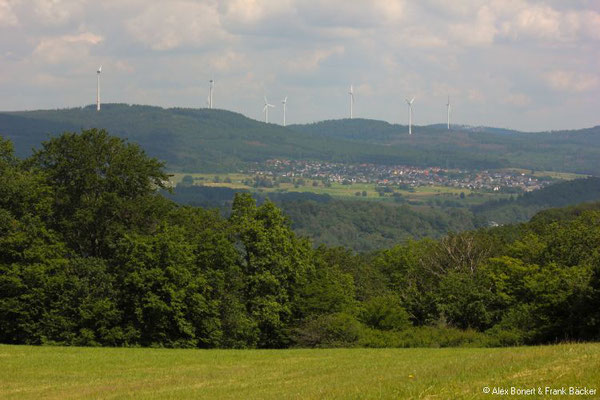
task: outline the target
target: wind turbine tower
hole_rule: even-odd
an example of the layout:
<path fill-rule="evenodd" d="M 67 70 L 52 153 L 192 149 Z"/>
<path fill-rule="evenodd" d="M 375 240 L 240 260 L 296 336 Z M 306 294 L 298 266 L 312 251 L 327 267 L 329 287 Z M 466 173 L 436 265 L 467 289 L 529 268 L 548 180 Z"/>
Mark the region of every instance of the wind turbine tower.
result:
<path fill-rule="evenodd" d="M 283 125 L 285 128 L 286 124 L 286 109 L 287 99 L 288 97 L 286 96 L 282 102 L 283 106 Z"/>
<path fill-rule="evenodd" d="M 209 109 L 212 109 L 213 107 L 213 95 L 214 81 L 212 78 L 209 82 L 209 94 L 208 103 Z"/>
<path fill-rule="evenodd" d="M 353 119 L 353 108 L 354 98 L 353 85 L 351 85 L 348 93 L 350 96 L 350 119 Z"/>
<path fill-rule="evenodd" d="M 100 100 L 100 76 L 102 68 L 102 66 L 100 66 L 97 70 L 97 111 L 100 111 L 101 107 Z"/>
<path fill-rule="evenodd" d="M 268 109 L 270 108 L 274 108 L 275 106 L 271 104 L 269 104 L 267 99 L 265 95 L 264 99 L 265 103 L 264 104 L 263 112 L 265 113 L 265 123 L 268 123 Z"/>
<path fill-rule="evenodd" d="M 413 134 L 412 133 L 412 106 L 415 99 L 414 96 L 411 100 L 405 99 L 408 105 L 409 121 L 408 127 L 409 129 L 409 135 Z"/>
<path fill-rule="evenodd" d="M 447 128 L 449 131 L 450 127 L 450 110 L 451 106 L 450 103 L 450 99 L 448 95 L 447 110 Z"/>

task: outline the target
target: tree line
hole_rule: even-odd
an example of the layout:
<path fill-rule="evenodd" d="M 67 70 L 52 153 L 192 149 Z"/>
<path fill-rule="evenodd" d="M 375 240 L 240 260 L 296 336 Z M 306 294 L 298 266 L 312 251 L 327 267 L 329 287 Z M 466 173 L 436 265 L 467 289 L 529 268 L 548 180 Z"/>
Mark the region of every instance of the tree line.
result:
<path fill-rule="evenodd" d="M 543 212 L 525 224 L 451 234 L 439 240 L 424 239 L 369 253 L 356 253 L 342 247 L 313 247 L 309 240 L 293 233 L 288 217 L 270 200 L 258 205 L 249 194 L 237 193 L 227 218 L 217 211 L 177 204 L 163 196 L 159 189 L 167 189 L 168 177 L 161 162 L 146 155 L 139 146 L 109 135 L 105 130 L 90 129 L 77 133 L 67 133 L 47 141 L 27 159 L 16 158 L 9 140 L 0 139 L 0 339 L 1 343 L 216 348 L 258 348 L 357 346 L 492 346 L 546 343 L 565 340 L 600 340 L 600 204 Z"/>

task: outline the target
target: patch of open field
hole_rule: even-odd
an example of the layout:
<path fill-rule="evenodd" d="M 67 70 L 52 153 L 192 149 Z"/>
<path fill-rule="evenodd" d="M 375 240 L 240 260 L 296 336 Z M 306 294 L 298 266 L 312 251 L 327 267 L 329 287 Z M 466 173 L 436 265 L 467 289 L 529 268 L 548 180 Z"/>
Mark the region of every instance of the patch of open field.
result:
<path fill-rule="evenodd" d="M 591 176 L 589 175 L 581 174 L 565 172 L 549 171 L 541 171 L 533 170 L 533 176 L 540 177 L 549 177 L 555 179 L 564 180 L 568 180 L 581 179 Z M 531 175 L 531 170 L 525 169 L 513 168 L 509 168 L 504 170 L 513 172 L 529 174 Z"/>
<path fill-rule="evenodd" d="M 196 350 L 6 346 L 0 346 L 0 399 L 73 399 L 92 398 L 115 399 L 131 398 L 144 399 L 431 399 L 554 398 L 597 398 L 600 387 L 600 344 L 562 344 L 553 346 L 487 349 L 448 348 L 442 349 L 351 349 L 243 350 Z M 556 389 L 574 387 L 596 389 L 594 396 L 545 395 L 545 386 Z M 522 396 L 484 394 L 485 387 L 534 389 L 534 394 Z"/>
<path fill-rule="evenodd" d="M 395 201 L 390 192 L 381 197 L 376 190 L 376 184 L 358 183 L 347 185 L 339 183 L 333 183 L 329 186 L 325 186 L 323 182 L 317 181 L 317 186 L 313 185 L 313 180 L 305 179 L 305 185 L 295 185 L 291 183 L 281 183 L 276 187 L 267 188 L 265 187 L 255 188 L 244 183 L 253 179 L 253 175 L 239 173 L 217 174 L 185 173 L 174 173 L 170 180 L 174 186 L 181 181 L 186 174 L 192 176 L 196 185 L 219 187 L 225 187 L 233 189 L 245 189 L 253 192 L 257 191 L 265 193 L 278 192 L 307 192 L 319 194 L 327 194 L 334 197 L 379 201 Z M 437 199 L 444 200 L 458 200 L 461 193 L 469 197 L 460 200 L 466 205 L 480 204 L 491 199 L 499 199 L 509 196 L 501 193 L 478 192 L 467 189 L 439 186 L 425 186 L 417 187 L 412 190 L 405 190 L 392 186 L 395 192 L 399 194 L 408 201 L 424 202 Z"/>

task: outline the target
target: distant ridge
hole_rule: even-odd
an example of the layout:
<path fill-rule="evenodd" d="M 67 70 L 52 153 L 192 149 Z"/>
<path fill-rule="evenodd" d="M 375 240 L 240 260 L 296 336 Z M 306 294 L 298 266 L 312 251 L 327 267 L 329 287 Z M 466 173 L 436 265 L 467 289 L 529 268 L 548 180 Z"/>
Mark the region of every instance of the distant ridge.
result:
<path fill-rule="evenodd" d="M 170 170 L 218 172 L 239 170 L 249 164 L 272 158 L 311 159 L 324 161 L 432 166 L 487 169 L 509 167 L 567 171 L 600 175 L 600 127 L 571 131 L 560 131 L 549 133 L 526 133 L 498 128 L 472 127 L 453 125 L 449 131 L 441 124 L 413 127 L 413 135 L 408 137 L 407 126 L 360 118 L 323 121 L 310 124 L 284 126 L 260 122 L 231 111 L 212 109 L 166 108 L 151 106 L 119 104 L 103 104 L 102 112 L 96 112 L 94 105 L 77 108 L 0 113 L 0 135 L 13 140 L 18 155 L 24 156 L 49 137 L 67 131 L 77 131 L 93 127 L 107 129 L 110 133 L 140 144 L 149 154 L 165 161 Z"/>
<path fill-rule="evenodd" d="M 568 206 L 589 202 L 595 202 L 600 201 L 600 178 L 594 177 L 590 177 L 583 179 L 579 179 L 557 183 L 538 190 L 522 194 L 514 199 L 493 200 L 473 207 L 470 209 L 479 216 L 484 218 L 489 221 L 493 221 L 500 224 L 508 224 L 527 221 L 537 213 L 544 209 Z"/>

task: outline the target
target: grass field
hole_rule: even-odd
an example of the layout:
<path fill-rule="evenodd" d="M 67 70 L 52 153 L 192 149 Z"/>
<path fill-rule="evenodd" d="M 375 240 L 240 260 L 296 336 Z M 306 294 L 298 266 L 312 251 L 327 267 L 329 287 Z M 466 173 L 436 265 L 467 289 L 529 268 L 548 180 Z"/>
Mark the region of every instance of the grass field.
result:
<path fill-rule="evenodd" d="M 268 188 L 255 188 L 242 183 L 248 179 L 252 179 L 253 175 L 238 173 L 221 174 L 179 173 L 173 173 L 170 181 L 175 185 L 180 182 L 185 175 L 191 175 L 195 180 L 195 184 L 216 187 L 227 187 L 233 189 L 245 189 L 253 192 L 258 191 L 266 193 L 281 191 L 292 192 L 309 192 L 319 194 L 327 194 L 334 197 L 340 198 L 379 201 L 395 201 L 390 193 L 382 198 L 375 190 L 376 184 L 357 183 L 350 185 L 345 185 L 338 183 L 332 183 L 330 187 L 326 187 L 320 181 L 318 186 L 313 186 L 311 179 L 305 179 L 306 185 L 296 187 L 290 183 L 281 183 L 278 187 Z M 401 194 L 408 201 L 425 202 L 430 199 L 451 200 L 458 200 L 462 191 L 468 197 L 461 201 L 468 206 L 482 203 L 491 199 L 499 199 L 509 196 L 501 193 L 492 193 L 476 192 L 466 189 L 441 186 L 422 186 L 410 191 L 393 188 L 396 192 Z M 214 182 L 216 176 L 220 182 Z M 357 192 L 361 192 L 361 196 L 356 196 Z M 367 195 L 362 197 L 363 190 Z"/>
<path fill-rule="evenodd" d="M 488 349 L 445 348 L 441 349 L 222 350 L 187 350 L 0 346 L 0 399 L 69 399 L 88 398 L 121 399 L 126 398 L 193 399 L 406 399 L 567 398 L 600 398 L 597 392 L 600 388 L 600 344 L 565 344 L 554 346 Z M 554 388 L 584 387 L 597 390 L 593 396 L 555 396 L 543 395 L 503 396 L 483 393 L 484 389 L 498 387 L 527 389 L 547 386 Z"/>
<path fill-rule="evenodd" d="M 556 179 L 565 180 L 571 180 L 585 178 L 591 175 L 572 173 L 567 172 L 547 171 L 539 171 L 535 170 L 532 176 L 541 177 L 548 177 Z M 507 171 L 520 173 L 531 174 L 531 170 L 526 169 L 514 168 L 507 168 L 502 171 Z"/>

